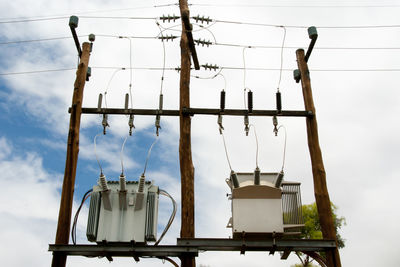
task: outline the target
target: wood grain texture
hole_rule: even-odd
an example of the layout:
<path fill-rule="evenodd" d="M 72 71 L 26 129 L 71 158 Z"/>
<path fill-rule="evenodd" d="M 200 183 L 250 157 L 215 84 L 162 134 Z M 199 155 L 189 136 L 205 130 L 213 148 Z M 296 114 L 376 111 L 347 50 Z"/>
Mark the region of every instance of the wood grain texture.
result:
<path fill-rule="evenodd" d="M 194 238 L 195 233 L 194 202 L 194 167 L 192 162 L 191 143 L 191 117 L 187 114 L 183 114 L 183 108 L 190 108 L 190 70 L 191 66 L 189 45 L 183 22 L 182 23 L 182 33 L 180 46 L 181 48 L 181 61 L 180 84 L 180 130 L 179 153 L 181 180 L 181 230 L 180 234 L 181 238 Z M 191 256 L 181 257 L 181 267 L 195 267 L 195 258 Z M 180 0 L 179 3 L 181 15 L 184 14 L 189 17 L 189 12 L 188 5 L 186 0 Z"/>
<path fill-rule="evenodd" d="M 303 49 L 298 49 L 296 53 L 298 68 L 300 71 L 303 96 L 306 110 L 311 111 L 315 115 L 312 117 L 307 117 L 306 121 L 308 141 L 308 145 L 311 159 L 314 187 L 314 192 L 318 211 L 322 234 L 324 239 L 329 239 L 336 240 L 337 245 L 336 235 L 331 207 L 331 204 L 327 187 L 326 178 L 326 174 L 323 161 L 321 149 L 319 144 L 318 129 L 314 103 L 313 100 L 309 71 L 307 63 L 305 61 Z M 340 256 L 337 248 L 331 252 L 326 253 L 327 267 L 341 267 Z"/>
<path fill-rule="evenodd" d="M 61 197 L 55 244 L 68 244 L 69 240 L 70 229 L 72 209 L 73 198 L 77 165 L 79 149 L 79 137 L 81 116 L 83 95 L 90 54 L 90 43 L 83 43 L 82 53 L 76 74 L 76 81 L 75 79 L 70 120 L 68 138 L 66 160 L 65 170 L 63 183 Z M 53 252 L 52 267 L 64 267 L 66 264 L 66 255 L 54 253 Z"/>

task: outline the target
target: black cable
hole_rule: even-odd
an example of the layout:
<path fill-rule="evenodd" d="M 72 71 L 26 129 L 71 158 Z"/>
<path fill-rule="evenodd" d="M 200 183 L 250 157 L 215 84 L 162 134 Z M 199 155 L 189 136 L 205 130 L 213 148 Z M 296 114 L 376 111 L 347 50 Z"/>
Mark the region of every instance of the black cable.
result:
<path fill-rule="evenodd" d="M 77 222 L 79 215 L 81 209 L 84 203 L 88 196 L 93 190 L 92 188 L 85 193 L 83 197 L 80 205 L 78 209 L 75 214 L 72 228 L 71 232 L 71 236 L 73 244 L 76 245 L 76 228 Z"/>

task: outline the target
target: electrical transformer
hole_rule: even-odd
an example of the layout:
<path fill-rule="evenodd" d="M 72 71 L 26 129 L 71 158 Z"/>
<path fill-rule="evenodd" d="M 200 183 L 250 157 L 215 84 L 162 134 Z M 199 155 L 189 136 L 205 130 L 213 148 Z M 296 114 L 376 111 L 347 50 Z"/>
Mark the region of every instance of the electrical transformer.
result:
<path fill-rule="evenodd" d="M 227 227 L 232 229 L 233 238 L 254 237 L 277 235 L 282 235 L 287 231 L 302 227 L 301 203 L 300 192 L 300 183 L 292 182 L 283 182 L 283 172 L 279 173 L 263 173 L 231 173 L 231 179 L 226 180 L 231 190 L 232 194 L 230 195 L 231 203 L 232 216 L 229 221 Z"/>
<path fill-rule="evenodd" d="M 143 179 L 137 181 L 125 181 L 125 178 L 119 181 L 107 181 L 101 177 L 99 184 L 94 186 L 91 196 L 86 235 L 89 241 L 100 243 L 103 242 L 111 242 L 122 243 L 126 242 L 145 243 L 148 241 L 156 241 L 158 212 L 159 188 L 150 182 Z"/>

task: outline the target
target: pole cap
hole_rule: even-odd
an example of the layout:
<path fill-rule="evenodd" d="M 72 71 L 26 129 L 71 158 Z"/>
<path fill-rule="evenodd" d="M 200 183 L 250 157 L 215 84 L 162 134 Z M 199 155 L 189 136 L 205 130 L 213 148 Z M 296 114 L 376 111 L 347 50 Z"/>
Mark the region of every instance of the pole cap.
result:
<path fill-rule="evenodd" d="M 308 28 L 308 34 L 310 39 L 314 39 L 318 37 L 318 35 L 317 30 L 315 26 L 312 26 Z"/>
<path fill-rule="evenodd" d="M 89 37 L 88 38 L 90 42 L 94 42 L 95 40 L 95 34 L 89 34 Z"/>
<path fill-rule="evenodd" d="M 69 26 L 72 28 L 77 28 L 78 26 L 79 18 L 76 16 L 70 16 L 69 22 Z"/>

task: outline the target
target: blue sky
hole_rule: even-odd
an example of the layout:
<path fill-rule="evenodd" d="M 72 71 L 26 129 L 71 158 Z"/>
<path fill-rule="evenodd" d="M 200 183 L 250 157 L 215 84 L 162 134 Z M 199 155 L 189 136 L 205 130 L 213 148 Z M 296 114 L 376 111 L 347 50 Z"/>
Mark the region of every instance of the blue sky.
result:
<path fill-rule="evenodd" d="M 0 3 L 0 181 L 3 185 L 3 192 L 0 196 L 0 250 L 4 252 L 0 262 L 2 266 L 50 266 L 51 257 L 46 247 L 54 241 L 64 167 L 69 118 L 68 109 L 71 103 L 77 56 L 72 38 L 24 43 L 5 43 L 17 41 L 69 37 L 68 16 L 77 14 L 80 18 L 77 31 L 82 44 L 90 32 L 97 35 L 91 58 L 92 76 L 85 88 L 84 107 L 96 107 L 98 94 L 107 91 L 107 103 L 109 107 L 123 108 L 125 94 L 129 92 L 130 71 L 117 69 L 130 67 L 130 50 L 132 61 L 132 86 L 133 106 L 139 108 L 157 108 L 164 54 L 162 43 L 155 38 L 131 38 L 131 48 L 128 37 L 156 37 L 160 31 L 154 20 L 120 19 L 116 17 L 157 17 L 180 12 L 173 1 L 57 1 L 40 0 L 34 2 L 18 0 Z M 346 217 L 347 224 L 341 231 L 347 245 L 341 252 L 343 266 L 398 266 L 399 261 L 396 255 L 398 210 L 395 197 L 400 169 L 398 165 L 399 129 L 397 117 L 399 113 L 398 73 L 400 29 L 398 18 L 399 3 L 395 1 L 261 1 L 205 1 L 191 1 L 191 15 L 204 15 L 217 20 L 287 25 L 281 86 L 284 109 L 303 110 L 301 87 L 292 79 L 292 70 L 296 68 L 295 47 L 306 48 L 309 42 L 306 28 L 313 25 L 318 28 L 319 37 L 309 63 L 321 143 L 331 200 L 337 205 L 339 215 Z M 219 107 L 219 91 L 225 89 L 227 96 L 226 108 L 243 108 L 243 88 L 250 88 L 254 94 L 254 109 L 275 109 L 275 92 L 278 85 L 283 27 L 252 26 L 218 22 L 205 29 L 195 24 L 194 37 L 208 40 L 221 44 L 196 48 L 200 62 L 224 67 L 220 75 L 212 79 L 191 78 L 191 103 L 193 107 Z M 225 182 L 229 169 L 215 117 L 195 116 L 192 120 L 192 147 L 196 178 L 196 237 L 228 237 L 231 233 L 225 226 L 230 216 L 230 204 L 225 195 L 229 192 Z M 180 201 L 179 167 L 178 163 L 179 119 L 162 117 L 160 139 L 153 149 L 147 171 L 147 177 Z M 287 155 L 285 165 L 285 179 L 301 182 L 303 203 L 314 202 L 311 168 L 308 152 L 304 119 L 280 118 L 278 122 L 288 129 Z M 83 115 L 82 119 L 74 211 L 83 194 L 97 182 L 99 170 L 93 148 L 93 138 L 102 131 L 102 118 L 96 115 Z M 137 179 L 142 172 L 148 149 L 155 138 L 154 117 L 136 116 L 133 136 L 128 137 L 124 152 L 124 163 L 128 179 Z M 224 117 L 225 135 L 230 161 L 235 172 L 254 171 L 256 146 L 254 136 L 245 137 L 242 117 Z M 128 133 L 128 118 L 124 116 L 110 116 L 108 134 L 97 137 L 97 152 L 108 179 L 116 179 L 121 171 L 120 153 L 122 144 Z M 283 136 L 274 137 L 271 118 L 249 118 L 257 130 L 259 142 L 259 164 L 262 171 L 279 171 L 282 162 Z M 241 256 L 237 253 L 204 253 L 197 259 L 198 265 L 211 266 L 290 266 L 298 261 L 293 255 L 286 261 L 260 253 L 251 253 Z M 164 109 L 178 109 L 179 73 L 169 69 L 179 67 L 179 38 L 165 43 Z M 70 266 L 99 266 L 108 264 L 107 260 L 70 257 Z M 169 199 L 161 199 L 159 230 L 168 219 L 171 209 Z M 180 213 L 163 242 L 173 244 L 179 235 Z M 86 207 L 81 213 L 78 230 L 78 242 L 85 242 Z M 178 22 L 160 23 L 165 28 L 176 25 L 163 33 L 180 36 L 180 26 Z M 200 70 L 192 74 L 203 78 L 213 77 L 217 72 Z M 142 260 L 140 266 L 162 266 L 160 261 Z M 58 69 L 71 70 L 26 74 L 5 74 Z M 371 257 L 364 257 L 374 243 L 380 244 Z M 15 20 L 53 17 L 57 19 L 23 22 Z M 130 259 L 117 259 L 121 267 L 132 263 Z M 357 26 L 385 25 L 390 27 L 357 28 Z M 20 256 L 21 247 L 29 250 L 24 258 Z M 243 70 L 243 54 L 247 71 Z M 237 46 L 258 46 L 245 49 Z M 279 48 L 260 48 L 270 46 Z"/>

